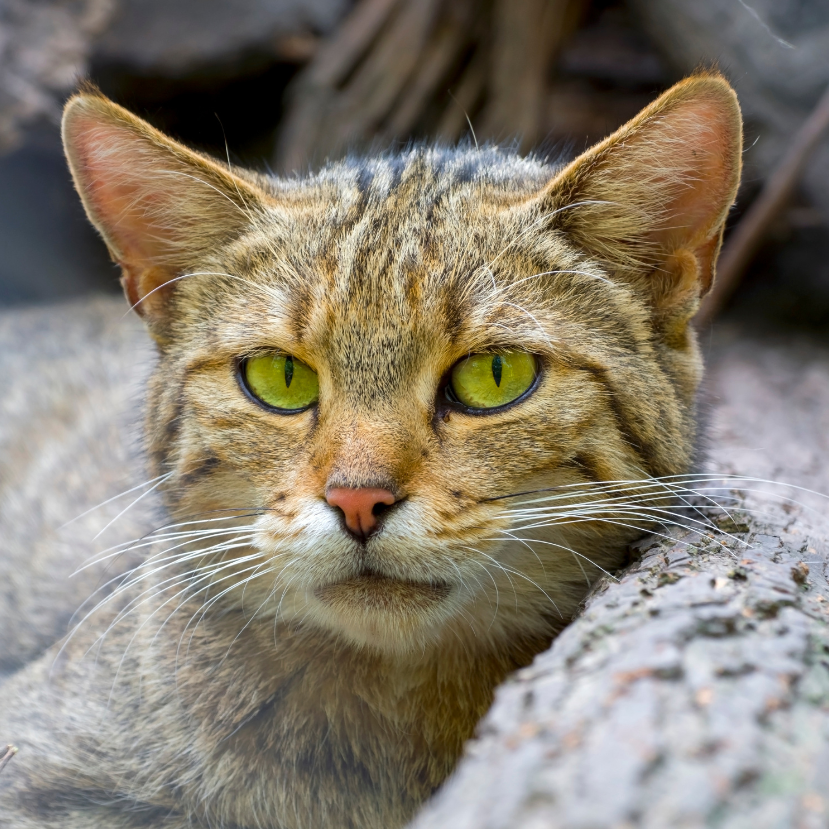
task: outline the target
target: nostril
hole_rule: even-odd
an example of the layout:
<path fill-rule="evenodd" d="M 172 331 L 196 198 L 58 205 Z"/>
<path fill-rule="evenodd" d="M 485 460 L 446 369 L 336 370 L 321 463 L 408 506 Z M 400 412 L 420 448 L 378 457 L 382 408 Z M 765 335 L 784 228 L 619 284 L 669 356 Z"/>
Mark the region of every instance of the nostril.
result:
<path fill-rule="evenodd" d="M 376 517 L 378 517 L 389 510 L 393 504 L 389 504 L 385 502 L 381 501 L 374 504 L 372 508 L 372 514 Z"/>
<path fill-rule="evenodd" d="M 364 540 L 378 527 L 377 518 L 394 504 L 397 500 L 393 493 L 388 490 L 379 488 L 353 488 L 337 487 L 329 489 L 326 493 L 326 500 L 332 506 L 337 508 L 342 512 L 347 529 L 353 534 Z"/>

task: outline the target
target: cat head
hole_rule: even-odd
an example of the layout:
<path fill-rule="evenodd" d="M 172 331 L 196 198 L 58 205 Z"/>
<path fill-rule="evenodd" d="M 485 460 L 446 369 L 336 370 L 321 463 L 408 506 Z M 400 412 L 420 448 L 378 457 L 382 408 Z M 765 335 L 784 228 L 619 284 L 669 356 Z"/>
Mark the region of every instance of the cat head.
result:
<path fill-rule="evenodd" d="M 63 126 L 67 157 L 88 214 L 122 269 L 125 294 L 158 343 L 159 359 L 148 391 L 147 446 L 172 513 L 187 531 L 202 532 L 186 566 L 195 572 L 193 588 L 272 621 L 327 629 L 358 645 L 396 651 L 417 650 L 443 642 L 546 636 L 569 619 L 588 586 L 603 571 L 619 564 L 626 543 L 650 525 L 653 515 L 641 509 L 621 520 L 612 500 L 639 480 L 687 473 L 695 451 L 694 397 L 702 369 L 690 319 L 711 284 L 725 220 L 740 178 L 741 122 L 735 94 L 721 76 L 705 73 L 676 85 L 624 127 L 562 169 L 500 150 L 413 148 L 398 155 L 339 161 L 306 178 L 276 179 L 233 168 L 185 148 L 98 94 L 84 93 L 69 100 Z"/>

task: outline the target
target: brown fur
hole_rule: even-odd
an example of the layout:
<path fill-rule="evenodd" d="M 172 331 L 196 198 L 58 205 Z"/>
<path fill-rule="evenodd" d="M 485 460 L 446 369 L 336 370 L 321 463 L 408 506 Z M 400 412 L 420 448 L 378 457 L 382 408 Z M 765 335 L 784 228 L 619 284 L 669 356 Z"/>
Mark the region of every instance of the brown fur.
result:
<path fill-rule="evenodd" d="M 22 749 L 0 786 L 0 825 L 27 827 L 392 827 L 402 825 L 450 772 L 499 681 L 542 649 L 570 618 L 596 576 L 621 564 L 627 543 L 653 522 L 605 511 L 601 520 L 559 520 L 513 537 L 510 495 L 569 484 L 584 484 L 564 505 L 591 505 L 590 484 L 684 474 L 692 465 L 695 437 L 694 398 L 702 367 L 689 320 L 711 283 L 723 225 L 739 181 L 741 132 L 737 99 L 724 79 L 710 73 L 685 80 L 596 147 L 562 170 L 498 151 L 415 148 L 398 156 L 336 162 L 310 178 L 277 181 L 225 166 L 185 149 L 102 97 L 85 93 L 69 101 L 63 125 L 67 156 L 88 214 L 122 267 L 125 290 L 158 343 L 159 361 L 149 384 L 145 442 L 153 476 L 168 474 L 162 491 L 172 522 L 218 517 L 238 533 L 236 549 L 207 551 L 195 544 L 191 558 L 162 570 L 147 569 L 81 626 L 57 659 L 50 652 L 7 683 L 0 733 Z M 452 365 L 467 354 L 502 347 L 528 349 L 541 360 L 542 378 L 536 390 L 519 404 L 488 415 L 463 414 L 444 404 L 440 385 Z M 243 394 L 235 377 L 238 358 L 269 348 L 293 353 L 320 374 L 319 406 L 289 417 L 264 410 Z M 400 500 L 366 544 L 351 539 L 323 495 L 332 486 L 389 488 Z"/>

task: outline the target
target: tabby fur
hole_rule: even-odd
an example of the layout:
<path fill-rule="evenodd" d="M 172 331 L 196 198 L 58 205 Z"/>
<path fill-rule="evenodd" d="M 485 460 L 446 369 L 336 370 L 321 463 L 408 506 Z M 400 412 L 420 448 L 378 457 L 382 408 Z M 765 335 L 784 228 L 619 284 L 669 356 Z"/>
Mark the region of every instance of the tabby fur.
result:
<path fill-rule="evenodd" d="M 567 510 L 591 506 L 590 484 L 684 474 L 692 468 L 696 438 L 694 401 L 703 366 L 690 320 L 712 281 L 723 228 L 739 182 L 742 126 L 736 97 L 722 76 L 708 72 L 680 82 L 612 136 L 562 168 L 498 149 L 412 147 L 398 154 L 333 162 L 314 175 L 278 180 L 231 167 L 190 151 L 93 91 L 70 99 L 63 124 L 67 157 L 88 214 L 122 269 L 125 292 L 157 343 L 158 359 L 147 390 L 145 453 L 167 509 L 166 523 L 215 520 L 229 535 L 183 548 L 191 555 L 161 567 L 169 542 L 79 625 L 73 635 L 15 674 L 1 689 L 0 736 L 21 749 L 0 779 L 0 826 L 29 829 L 241 827 L 390 829 L 404 824 L 452 770 L 499 682 L 550 644 L 599 576 L 622 565 L 627 545 L 653 522 L 605 513 L 590 520 L 567 518 Z M 543 370 L 537 389 L 518 404 L 483 416 L 459 412 L 440 395 L 448 371 L 464 355 L 501 348 L 521 348 L 537 355 Z M 320 374 L 320 404 L 295 416 L 275 415 L 241 393 L 237 362 L 261 349 L 283 349 Z M 399 500 L 365 544 L 348 535 L 324 493 L 333 487 L 383 487 Z M 519 494 L 578 484 L 562 502 L 562 520 L 519 532 L 509 512 Z"/>

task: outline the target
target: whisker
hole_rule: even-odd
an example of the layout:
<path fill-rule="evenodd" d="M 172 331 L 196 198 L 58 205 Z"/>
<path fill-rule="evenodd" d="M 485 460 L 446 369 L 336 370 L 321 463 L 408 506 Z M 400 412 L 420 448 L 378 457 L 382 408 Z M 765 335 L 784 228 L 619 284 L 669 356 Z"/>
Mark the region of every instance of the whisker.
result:
<path fill-rule="evenodd" d="M 532 542 L 546 544 L 569 552 L 576 556 L 580 557 L 599 570 L 605 575 L 616 581 L 620 580 L 611 573 L 586 556 L 564 545 L 546 540 L 533 538 Z M 492 539 L 485 539 L 491 541 L 497 541 L 501 539 L 494 538 Z"/>
<path fill-rule="evenodd" d="M 135 310 L 138 306 L 156 292 L 176 282 L 186 278 L 197 276 L 216 276 L 223 277 L 239 281 L 263 295 L 265 299 L 272 301 L 279 298 L 276 292 L 269 291 L 267 286 L 258 284 L 244 278 L 224 272 L 197 271 L 182 274 L 165 281 L 148 292 L 129 308 L 122 318 L 123 319 L 128 316 L 130 312 Z"/>
<path fill-rule="evenodd" d="M 120 610 L 105 632 L 99 638 L 105 637 L 111 629 L 132 612 L 160 593 L 183 582 L 193 585 L 210 578 L 222 570 L 232 568 L 255 558 L 261 557 L 261 552 L 236 558 L 229 561 L 222 560 L 218 563 L 211 563 L 197 567 L 183 573 L 176 573 L 172 576 L 152 585 L 130 600 L 126 606 Z M 124 592 L 136 586 L 142 581 L 155 577 L 162 570 L 179 562 L 174 562 L 138 575 L 103 600 L 79 623 L 78 627 L 86 621 L 92 614 L 101 609 L 104 605 Z M 248 541 L 234 545 L 228 544 L 215 551 L 214 555 L 249 546 Z M 194 580 L 192 576 L 199 573 L 205 574 Z M 205 556 L 207 551 L 202 551 Z"/>
<path fill-rule="evenodd" d="M 56 657 L 56 661 L 73 637 L 92 616 L 118 597 L 144 580 L 157 576 L 161 571 L 197 557 L 206 557 L 209 553 L 217 554 L 240 548 L 249 546 L 254 535 L 228 540 L 217 545 L 188 552 L 180 556 L 171 557 L 165 564 L 147 569 L 147 563 L 143 563 L 130 572 L 111 579 L 103 586 L 105 587 L 119 580 L 123 583 L 100 601 L 74 626 L 61 646 Z M 109 630 L 129 612 L 132 605 L 148 592 L 161 586 L 155 585 L 134 598 L 122 609 L 104 633 L 104 637 L 108 634 Z M 198 572 L 199 567 L 184 574 L 176 574 L 166 581 L 179 581 L 183 578 L 188 578 L 190 573 Z M 89 597 L 73 615 L 72 619 L 93 597 Z M 99 636 L 96 642 L 104 640 Z"/>
<path fill-rule="evenodd" d="M 668 520 L 663 516 L 655 516 L 648 513 L 640 513 L 634 510 L 626 510 L 631 517 L 645 519 L 649 525 L 644 527 L 622 521 L 617 518 L 607 517 L 601 513 L 592 513 L 588 511 L 570 517 L 566 515 L 554 514 L 550 516 L 539 516 L 535 523 L 519 525 L 516 529 L 526 530 L 573 524 L 598 522 L 633 529 L 642 533 L 650 533 L 667 539 L 672 537 L 657 531 L 654 525 L 671 526 L 694 531 L 701 530 L 680 520 Z M 715 524 L 703 524 L 695 519 L 686 519 L 702 525 L 701 529 L 715 532 L 726 536 L 736 543 L 750 546 L 747 542 L 720 529 Z M 609 511 L 613 515 L 626 514 L 624 509 L 617 508 Z M 727 546 L 714 537 L 713 542 L 727 550 Z M 663 514 L 673 514 L 664 509 Z M 544 520 L 549 517 L 554 520 Z"/>
<path fill-rule="evenodd" d="M 104 532 L 124 515 L 138 503 L 150 494 L 168 479 L 173 473 L 169 473 L 159 478 L 153 485 L 134 500 L 111 520 L 94 536 L 93 540 L 97 539 Z"/>
<path fill-rule="evenodd" d="M 470 550 L 490 560 L 496 567 L 504 572 L 513 590 L 515 603 L 515 610 L 518 611 L 518 600 L 514 582 L 513 582 L 508 570 L 492 556 L 482 551 L 475 548 L 466 546 L 462 548 L 465 549 Z"/>
<path fill-rule="evenodd" d="M 293 581 L 299 577 L 298 574 L 293 574 L 285 584 L 274 614 L 274 638 L 276 635 L 276 629 L 282 604 L 289 588 Z M 297 556 L 283 567 L 282 572 L 283 572 L 300 560 Z"/>
<path fill-rule="evenodd" d="M 546 517 L 588 517 L 598 514 L 602 511 L 613 512 L 624 512 L 657 500 L 655 496 L 650 498 L 643 494 L 627 499 L 620 496 L 613 498 L 566 505 L 566 509 L 541 507 L 519 510 L 505 510 L 505 514 L 510 515 L 513 521 L 522 521 L 534 520 Z M 724 531 L 698 509 L 689 505 L 688 508 L 700 515 L 699 519 L 684 515 L 664 506 L 645 506 L 642 514 L 650 516 L 654 520 L 662 520 L 661 516 L 670 515 L 677 519 L 679 525 L 687 528 L 702 527 L 727 535 Z M 745 513 L 768 519 L 773 518 L 773 514 L 741 503 L 733 496 L 727 496 Z M 720 501 L 706 495 L 707 489 L 688 490 L 697 496 L 705 495 L 710 505 L 721 509 L 730 517 L 726 506 Z M 780 496 L 775 496 L 779 501 L 795 504 L 811 511 L 809 507 L 795 500 Z M 764 495 L 768 494 L 765 490 L 746 489 L 742 491 Z M 537 499 L 531 503 L 539 503 L 545 499 Z M 729 535 L 735 542 L 741 540 Z M 719 492 L 718 487 L 709 491 Z"/>
<path fill-rule="evenodd" d="M 208 579 L 212 580 L 214 573 L 212 572 L 192 582 L 187 584 L 184 589 L 165 601 L 150 614 L 135 631 L 126 646 L 114 675 L 111 693 L 114 688 L 126 657 L 135 639 L 144 628 L 159 611 L 180 596 L 187 593 L 193 586 Z M 157 638 L 169 621 L 191 596 L 187 596 L 167 617 L 154 634 L 149 645 L 153 645 Z M 246 572 L 255 568 L 247 568 L 239 572 L 231 573 L 215 582 L 211 581 L 197 592 L 209 588 L 210 584 L 217 583 L 236 577 L 241 573 Z M 113 624 L 108 630 L 112 628 Z"/>
<path fill-rule="evenodd" d="M 587 489 L 601 490 L 602 487 L 617 487 L 638 486 L 655 487 L 661 485 L 680 488 L 693 495 L 695 491 L 683 485 L 687 483 L 705 483 L 720 482 L 724 484 L 755 483 L 786 487 L 826 499 L 829 495 L 796 485 L 751 476 L 735 475 L 727 473 L 686 473 L 681 474 L 648 478 L 607 481 L 593 481 L 559 485 L 480 499 L 481 503 L 552 492 L 563 493 L 558 497 L 568 497 L 562 490 Z"/>
<path fill-rule="evenodd" d="M 109 498 L 86 510 L 58 527 L 58 530 L 61 530 L 104 506 L 125 496 L 139 489 L 141 489 L 154 483 L 170 477 L 173 473 L 167 473 L 135 486 Z"/>
<path fill-rule="evenodd" d="M 484 556 L 489 559 L 507 575 L 510 573 L 526 580 L 535 587 L 548 599 L 562 619 L 564 618 L 556 603 L 542 587 L 524 573 L 514 568 L 509 567 L 498 561 L 491 556 L 479 550 L 473 550 L 477 553 Z M 517 594 L 513 583 L 513 588 L 516 599 L 516 611 L 518 611 L 517 598 Z M 466 549 L 474 549 L 472 548 L 466 547 Z M 498 540 L 496 539 L 486 539 L 489 540 Z"/>
<path fill-rule="evenodd" d="M 250 617 L 234 638 L 228 647 L 226 652 L 219 664 L 222 664 L 227 657 L 233 645 L 256 617 L 264 606 L 275 593 L 278 577 L 274 582 L 274 586 L 262 601 L 257 609 Z M 245 579 L 242 591 L 242 601 L 244 604 L 244 598 L 248 583 L 254 578 L 266 575 L 271 572 L 284 572 L 285 567 L 277 568 L 273 567 L 258 574 L 255 567 L 251 576 Z M 267 562 L 263 562 L 260 567 L 267 563 L 273 563 L 278 556 L 278 549 L 269 553 Z M 188 643 L 188 648 L 187 652 L 189 655 L 189 644 L 195 634 L 195 627 Z M 182 634 L 182 639 L 190 623 L 189 620 Z M 196 624 L 196 629 L 204 616 L 204 612 L 200 617 L 199 623 Z M 178 648 L 177 650 L 176 664 L 178 659 Z M 219 594 L 219 598 L 225 594 Z M 205 612 L 208 610 L 205 607 Z M 180 648 L 181 639 L 179 645 Z"/>
<path fill-rule="evenodd" d="M 128 546 L 117 545 L 113 548 L 109 548 L 73 572 L 73 576 L 78 574 L 91 567 L 102 563 L 108 559 L 141 549 L 153 546 L 162 541 L 178 540 L 182 542 L 155 555 L 160 555 L 183 546 L 194 541 L 234 534 L 243 531 L 253 531 L 255 527 L 249 527 L 191 531 L 180 533 L 175 533 L 148 538 L 140 543 L 132 543 Z"/>
<path fill-rule="evenodd" d="M 176 652 L 176 666 L 178 662 L 181 645 L 186 634 L 196 616 L 199 617 L 190 635 L 185 653 L 185 661 L 189 655 L 190 647 L 199 625 L 211 607 L 229 593 L 241 587 L 244 591 L 252 580 L 263 577 L 273 572 L 282 572 L 285 568 L 271 567 L 264 570 L 259 570 L 264 564 L 273 563 L 273 561 L 267 561 L 233 574 L 224 579 L 240 575 L 246 571 L 251 574 L 241 581 L 235 582 L 210 599 L 206 601 L 193 613 L 183 629 Z M 236 636 L 228 647 L 224 657 L 214 668 L 218 668 L 227 657 L 234 643 L 256 616 L 255 613 Z M 257 610 L 261 609 L 275 591 L 274 587 Z"/>
<path fill-rule="evenodd" d="M 498 614 L 500 606 L 500 596 L 497 583 L 490 571 L 483 562 L 478 561 L 474 559 L 471 559 L 473 563 L 481 567 L 490 578 L 493 584 L 495 591 L 495 607 L 492 619 L 488 628 L 488 631 L 492 627 Z M 468 548 L 479 554 L 482 552 L 474 548 Z"/>

